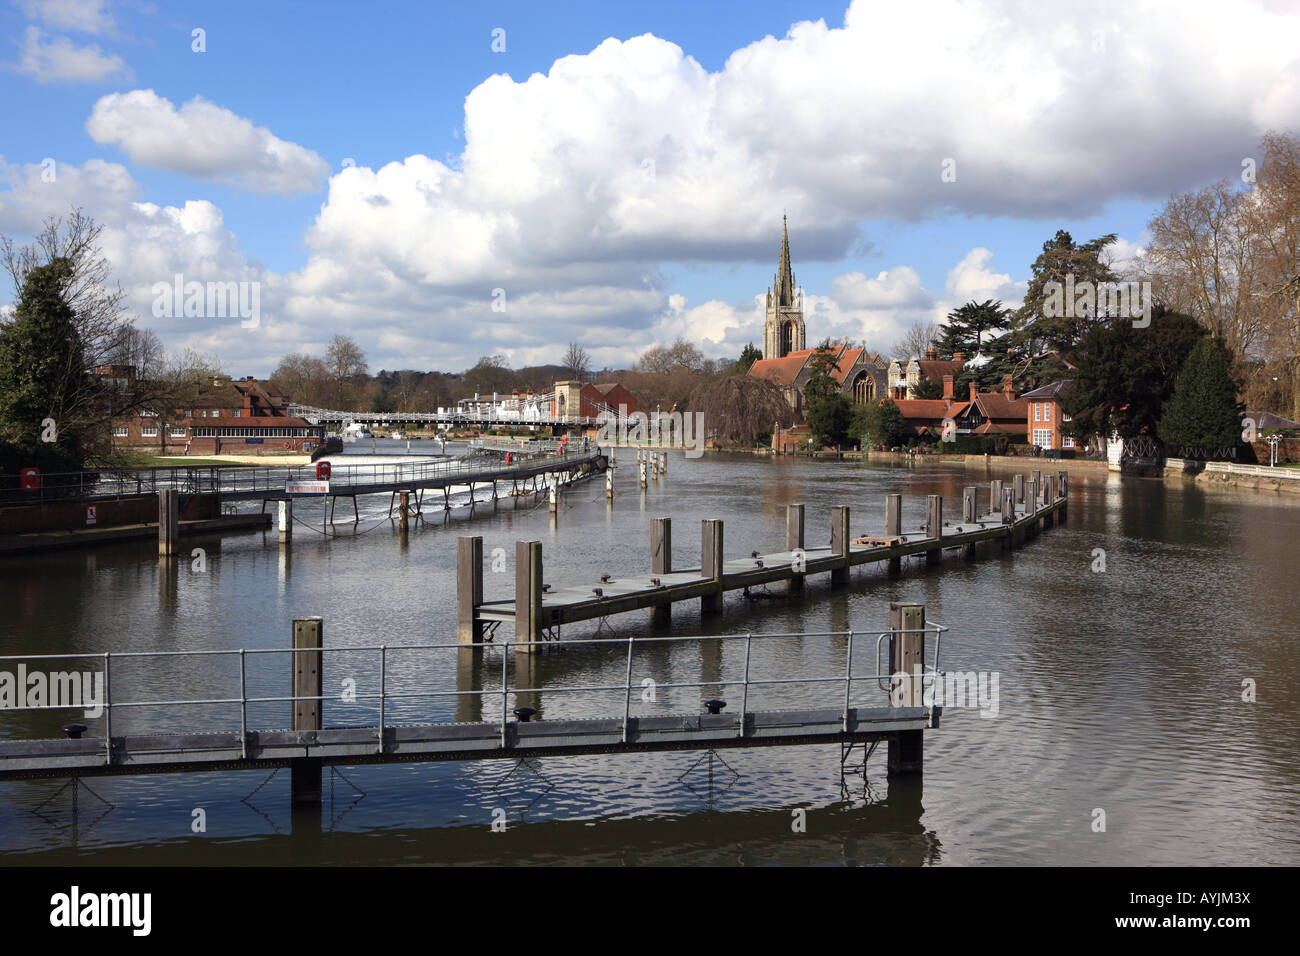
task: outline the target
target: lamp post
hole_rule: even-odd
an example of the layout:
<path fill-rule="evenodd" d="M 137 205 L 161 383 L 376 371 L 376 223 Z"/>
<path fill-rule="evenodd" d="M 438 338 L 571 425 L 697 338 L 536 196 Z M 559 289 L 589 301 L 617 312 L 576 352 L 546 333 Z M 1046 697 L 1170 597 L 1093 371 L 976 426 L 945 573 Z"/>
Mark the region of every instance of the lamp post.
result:
<path fill-rule="evenodd" d="M 1280 432 L 1275 432 L 1267 436 L 1266 440 L 1270 446 L 1270 467 L 1276 466 L 1277 448 L 1283 438 Z"/>

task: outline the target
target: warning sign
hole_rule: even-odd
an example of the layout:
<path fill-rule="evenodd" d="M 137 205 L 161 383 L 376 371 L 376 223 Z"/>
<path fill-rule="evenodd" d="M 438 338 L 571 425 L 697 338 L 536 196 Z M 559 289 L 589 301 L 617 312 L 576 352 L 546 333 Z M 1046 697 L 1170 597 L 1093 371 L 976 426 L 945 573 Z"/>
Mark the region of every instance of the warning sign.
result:
<path fill-rule="evenodd" d="M 329 494 L 329 481 L 291 480 L 286 482 L 286 493 L 291 495 L 296 494 Z"/>
<path fill-rule="evenodd" d="M 86 515 L 85 522 L 87 526 L 93 526 L 97 524 L 97 506 L 91 505 L 86 506 Z"/>

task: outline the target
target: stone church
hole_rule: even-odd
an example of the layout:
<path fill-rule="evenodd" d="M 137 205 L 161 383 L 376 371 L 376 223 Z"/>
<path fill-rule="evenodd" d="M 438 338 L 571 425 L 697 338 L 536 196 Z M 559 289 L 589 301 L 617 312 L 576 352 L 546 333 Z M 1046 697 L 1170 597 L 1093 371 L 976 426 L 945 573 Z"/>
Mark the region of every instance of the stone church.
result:
<path fill-rule="evenodd" d="M 767 291 L 763 356 L 750 367 L 749 375 L 766 379 L 783 387 L 787 398 L 799 419 L 803 419 L 803 391 L 812 374 L 811 359 L 816 349 L 807 349 L 802 290 L 797 287 L 791 265 L 787 224 L 784 217 L 778 268 L 772 287 Z M 845 345 L 835 345 L 836 361 L 832 374 L 842 393 L 856 405 L 888 397 L 888 362 L 879 354 Z"/>

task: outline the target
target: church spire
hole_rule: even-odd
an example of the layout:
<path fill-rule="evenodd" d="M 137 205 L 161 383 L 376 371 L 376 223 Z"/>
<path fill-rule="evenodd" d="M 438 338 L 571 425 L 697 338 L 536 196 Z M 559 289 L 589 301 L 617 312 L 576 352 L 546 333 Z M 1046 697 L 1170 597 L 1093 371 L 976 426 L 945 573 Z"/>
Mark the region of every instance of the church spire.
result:
<path fill-rule="evenodd" d="M 774 289 L 776 304 L 780 307 L 788 308 L 794 306 L 794 278 L 791 267 L 788 238 L 787 219 L 783 214 L 783 232 L 778 272 L 775 278 Z"/>

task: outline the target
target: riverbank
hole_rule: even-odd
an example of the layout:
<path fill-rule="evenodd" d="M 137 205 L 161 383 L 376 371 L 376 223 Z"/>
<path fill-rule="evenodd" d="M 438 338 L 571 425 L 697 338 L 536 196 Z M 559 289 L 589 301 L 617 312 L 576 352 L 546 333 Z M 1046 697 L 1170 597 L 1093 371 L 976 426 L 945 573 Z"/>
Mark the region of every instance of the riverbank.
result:
<path fill-rule="evenodd" d="M 154 522 L 104 528 L 96 527 L 0 536 L 0 557 L 14 556 L 61 549 L 82 547 L 112 542 L 158 538 L 158 524 Z M 269 528 L 272 522 L 271 514 L 239 514 L 213 518 L 179 521 L 180 537 L 204 534 L 220 534 Z"/>

